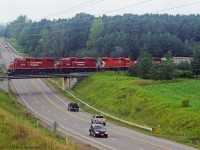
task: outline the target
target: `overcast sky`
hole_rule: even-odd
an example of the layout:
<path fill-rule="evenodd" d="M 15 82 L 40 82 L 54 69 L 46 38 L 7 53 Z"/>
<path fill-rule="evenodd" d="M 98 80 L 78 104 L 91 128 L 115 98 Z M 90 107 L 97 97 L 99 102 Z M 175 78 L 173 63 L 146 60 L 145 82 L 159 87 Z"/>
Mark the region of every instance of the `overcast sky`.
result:
<path fill-rule="evenodd" d="M 22 15 L 26 15 L 30 19 L 34 21 L 38 21 L 44 18 L 50 19 L 67 18 L 71 18 L 75 16 L 75 14 L 82 13 L 80 12 L 86 13 L 97 16 L 108 15 L 106 16 L 121 15 L 125 13 L 139 14 L 152 13 L 157 13 L 161 14 L 165 13 L 170 14 L 186 14 L 184 15 L 193 14 L 200 14 L 200 0 L 0 0 L 0 23 L 6 23 L 17 19 L 18 16 Z"/>

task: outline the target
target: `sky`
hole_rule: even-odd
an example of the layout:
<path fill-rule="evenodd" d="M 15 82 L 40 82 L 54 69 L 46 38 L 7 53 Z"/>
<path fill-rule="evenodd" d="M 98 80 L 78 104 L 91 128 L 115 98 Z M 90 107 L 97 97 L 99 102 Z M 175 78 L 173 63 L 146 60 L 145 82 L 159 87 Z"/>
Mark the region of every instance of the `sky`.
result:
<path fill-rule="evenodd" d="M 33 21 L 39 21 L 45 18 L 50 20 L 62 18 L 62 19 L 66 19 L 74 17 L 77 13 L 85 13 L 96 16 L 96 17 L 104 15 L 111 16 L 118 15 L 122 15 L 126 13 L 138 14 L 140 15 L 148 13 L 158 14 L 163 14 L 165 13 L 174 15 L 179 14 L 187 15 L 192 14 L 200 14 L 200 0 L 1 0 L 0 7 L 0 23 L 6 23 L 11 22 L 17 19 L 21 15 L 25 15 Z"/>

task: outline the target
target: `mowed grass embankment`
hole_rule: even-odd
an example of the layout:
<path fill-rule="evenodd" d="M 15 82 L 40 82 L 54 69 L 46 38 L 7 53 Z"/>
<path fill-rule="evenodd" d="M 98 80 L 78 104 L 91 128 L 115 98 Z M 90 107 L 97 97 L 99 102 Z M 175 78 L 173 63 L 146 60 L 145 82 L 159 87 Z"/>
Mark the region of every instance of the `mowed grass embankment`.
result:
<path fill-rule="evenodd" d="M 125 76 L 123 73 L 118 74 L 114 72 L 108 72 L 104 73 L 95 73 L 91 75 L 87 78 L 79 83 L 72 91 L 74 93 L 80 98 L 91 105 L 98 109 L 102 111 L 131 122 L 136 123 L 142 125 L 146 125 L 155 129 L 159 124 L 161 128 L 160 133 L 154 133 L 155 135 L 167 138 L 172 140 L 177 141 L 184 143 L 194 145 L 196 147 L 200 148 L 200 79 L 184 79 L 169 81 L 159 81 L 145 80 L 137 78 Z M 189 108 L 188 105 L 183 105 L 183 101 L 189 102 Z"/>
<path fill-rule="evenodd" d="M 63 138 L 57 135 L 53 135 L 50 131 L 42 127 L 40 126 L 42 125 L 37 125 L 37 121 L 34 117 L 27 116 L 22 108 L 14 99 L 10 94 L 0 91 L 0 149 L 38 149 L 43 150 L 47 149 L 64 150 L 73 150 L 78 149 L 77 145 L 71 141 L 72 140 L 67 141 Z"/>

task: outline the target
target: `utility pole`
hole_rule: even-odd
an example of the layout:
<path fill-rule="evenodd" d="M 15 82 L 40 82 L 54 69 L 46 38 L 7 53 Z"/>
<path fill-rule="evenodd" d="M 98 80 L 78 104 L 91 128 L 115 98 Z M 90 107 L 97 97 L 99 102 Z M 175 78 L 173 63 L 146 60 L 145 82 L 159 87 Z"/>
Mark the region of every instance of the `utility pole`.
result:
<path fill-rule="evenodd" d="M 120 59 L 119 56 L 121 52 L 122 54 L 122 47 L 116 47 L 116 52 L 118 59 L 117 57 L 118 61 L 118 76 L 119 74 L 119 69 L 120 65 L 119 67 L 120 63 Z M 117 80 L 117 75 L 116 78 Z"/>
<path fill-rule="evenodd" d="M 63 25 L 61 25 L 61 30 L 60 43 L 60 59 L 62 59 L 63 45 L 63 33 L 64 35 L 63 30 Z M 61 64 L 60 68 L 61 67 L 62 69 L 62 63 L 64 62 L 60 62 Z"/>
<path fill-rule="evenodd" d="M 119 70 L 120 60 L 119 56 L 121 52 L 122 54 L 122 47 L 116 47 L 116 52 L 118 59 L 118 76 L 119 74 Z"/>
<path fill-rule="evenodd" d="M 60 50 L 61 48 L 60 53 L 60 57 L 62 58 L 63 45 L 63 24 L 61 27 L 61 38 L 60 43 L 61 41 Z"/>

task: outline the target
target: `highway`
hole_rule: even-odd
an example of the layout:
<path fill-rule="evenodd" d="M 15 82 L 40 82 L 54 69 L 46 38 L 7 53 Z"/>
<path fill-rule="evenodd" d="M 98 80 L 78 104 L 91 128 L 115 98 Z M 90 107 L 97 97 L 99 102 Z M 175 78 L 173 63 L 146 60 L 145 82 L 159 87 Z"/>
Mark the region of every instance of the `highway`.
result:
<path fill-rule="evenodd" d="M 78 112 L 71 112 L 67 110 L 68 101 L 58 94 L 50 89 L 41 79 L 13 79 L 11 80 L 17 92 L 26 106 L 28 110 L 30 110 L 39 118 L 48 125 L 52 125 L 56 121 L 58 124 L 59 130 L 65 134 L 69 134 L 74 137 L 78 139 L 99 149 L 118 150 L 196 150 L 194 148 L 171 141 L 168 140 L 150 136 L 130 129 L 112 124 L 108 122 L 106 126 L 108 133 L 108 138 L 97 138 L 89 136 L 90 121 L 92 114 L 89 114 L 81 110 Z M 5 42 L 0 38 L 0 54 L 3 59 L 4 63 L 8 66 L 9 62 L 13 60 L 15 57 L 19 57 L 18 54 L 13 51 L 9 45 L 8 48 L 5 48 Z"/>

